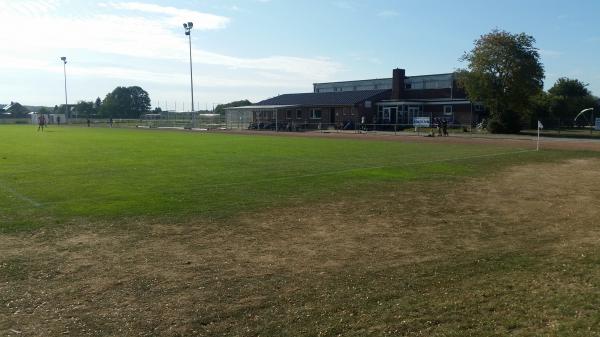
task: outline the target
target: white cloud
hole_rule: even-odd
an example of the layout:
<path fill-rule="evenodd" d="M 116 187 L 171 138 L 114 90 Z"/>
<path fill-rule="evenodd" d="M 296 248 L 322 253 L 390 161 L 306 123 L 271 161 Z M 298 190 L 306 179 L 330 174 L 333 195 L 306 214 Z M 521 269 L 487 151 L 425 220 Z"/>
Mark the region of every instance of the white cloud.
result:
<path fill-rule="evenodd" d="M 382 17 L 394 17 L 399 16 L 399 12 L 392 10 L 384 10 L 377 13 L 377 16 Z"/>
<path fill-rule="evenodd" d="M 115 85 L 134 84 L 152 88 L 159 98 L 181 99 L 186 97 L 189 83 L 188 62 L 188 41 L 183 32 L 182 22 L 193 21 L 197 33 L 192 32 L 194 70 L 194 85 L 206 92 L 225 92 L 229 90 L 232 100 L 243 96 L 260 97 L 292 91 L 310 91 L 312 82 L 333 80 L 342 69 L 340 64 L 330 59 L 321 57 L 300 57 L 285 55 L 265 55 L 261 57 L 248 57 L 218 53 L 195 47 L 195 40 L 202 31 L 225 29 L 232 20 L 222 16 L 175 8 L 134 2 L 119 3 L 107 2 L 100 7 L 96 5 L 72 13 L 66 11 L 60 0 L 0 0 L 0 40 L 5 48 L 0 55 L 0 69 L 28 75 L 28 82 L 22 82 L 22 88 L 36 86 L 38 81 L 43 78 L 49 81 L 62 77 L 62 64 L 58 58 L 63 55 L 68 57 L 67 74 L 75 82 L 86 83 L 86 86 L 72 87 L 73 99 L 88 99 Z M 52 97 L 59 97 L 61 88 L 46 84 L 47 92 L 40 92 L 35 95 L 8 86 L 3 87 L 4 94 L 15 98 L 32 95 L 31 104 L 45 96 L 48 104 L 55 104 Z M 176 92 L 179 97 L 164 96 Z M 208 18 L 203 23 L 201 18 Z"/>
<path fill-rule="evenodd" d="M 7 67 L 53 71 L 55 58 L 64 54 L 68 56 L 78 51 L 100 55 L 119 55 L 134 59 L 142 58 L 154 62 L 187 62 L 187 40 L 183 33 L 182 22 L 193 21 L 198 29 L 222 29 L 230 22 L 229 18 L 195 11 L 135 2 L 115 3 L 102 3 L 102 9 L 110 9 L 109 13 L 93 13 L 87 17 L 58 15 L 57 0 L 38 1 L 30 0 L 25 1 L 0 0 L 8 3 L 11 11 L 0 11 L 0 39 L 5 46 L 11 46 L 10 51 L 0 53 L 0 64 Z M 325 58 L 308 58 L 276 55 L 254 58 L 231 56 L 194 48 L 193 53 L 194 63 L 226 67 L 230 69 L 246 69 L 295 76 L 298 80 L 311 81 L 327 80 L 342 69 L 338 63 Z M 74 74 L 97 76 L 108 73 L 115 75 L 119 69 L 96 65 L 88 65 L 89 71 L 72 69 Z M 138 76 L 145 79 L 169 82 L 168 77 L 157 71 L 157 76 L 148 76 L 147 72 L 123 72 L 129 76 Z M 24 25 L 21 23 L 30 21 L 26 14 L 37 8 L 43 8 L 33 24 Z M 216 83 L 225 83 L 219 79 Z M 48 62 L 49 57 L 53 63 Z"/>
<path fill-rule="evenodd" d="M 546 49 L 539 49 L 539 54 L 544 57 L 555 58 L 559 57 L 563 55 L 563 52 L 554 50 Z"/>
<path fill-rule="evenodd" d="M 351 2 L 343 0 L 337 0 L 339 1 L 334 1 L 333 4 L 334 6 L 344 10 L 355 11 L 357 9 L 355 4 Z"/>
<path fill-rule="evenodd" d="M 127 10 L 152 14 L 156 14 L 163 18 L 165 22 L 177 27 L 181 26 L 185 22 L 193 21 L 195 29 L 206 30 L 220 29 L 224 28 L 229 24 L 230 20 L 229 18 L 212 14 L 166 6 L 136 2 L 116 2 L 99 4 L 103 7 L 110 7 L 119 10 Z"/>

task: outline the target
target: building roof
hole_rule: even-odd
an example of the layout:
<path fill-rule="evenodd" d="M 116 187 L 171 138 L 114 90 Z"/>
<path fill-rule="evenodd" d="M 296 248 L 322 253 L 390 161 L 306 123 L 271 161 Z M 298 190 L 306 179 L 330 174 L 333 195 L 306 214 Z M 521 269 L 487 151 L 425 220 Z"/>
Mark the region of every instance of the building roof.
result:
<path fill-rule="evenodd" d="M 273 109 L 279 109 L 296 107 L 299 105 L 258 105 L 259 103 L 255 104 L 257 105 L 252 105 L 233 107 L 226 108 L 224 109 L 228 111 L 233 110 L 251 110 L 262 109 L 266 110 Z"/>
<path fill-rule="evenodd" d="M 313 106 L 320 105 L 354 105 L 370 99 L 376 96 L 391 92 L 391 90 L 365 90 L 363 91 L 328 92 L 326 93 L 309 93 L 287 94 L 282 95 L 259 102 L 254 106 L 279 105 L 309 105 Z"/>

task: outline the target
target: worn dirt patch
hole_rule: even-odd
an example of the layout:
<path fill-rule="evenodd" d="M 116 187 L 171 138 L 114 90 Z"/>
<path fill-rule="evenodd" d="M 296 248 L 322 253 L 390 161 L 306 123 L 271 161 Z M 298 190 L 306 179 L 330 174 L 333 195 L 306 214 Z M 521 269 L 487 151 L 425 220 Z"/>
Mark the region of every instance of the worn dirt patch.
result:
<path fill-rule="evenodd" d="M 529 294 L 488 289 L 482 283 L 494 270 L 485 272 L 470 266 L 485 258 L 507 256 L 525 266 L 540 255 L 545 259 L 573 259 L 594 249 L 600 237 L 597 217 L 600 203 L 600 160 L 587 159 L 514 167 L 487 177 L 468 180 L 402 184 L 373 195 L 336 196 L 331 203 L 308 204 L 241 215 L 226 222 L 192 222 L 185 224 L 170 224 L 139 221 L 122 227 L 99 223 L 0 236 L 0 336 L 87 335 L 153 336 L 158 335 L 351 335 L 382 334 L 395 331 L 399 334 L 413 334 L 413 328 L 433 336 L 445 326 L 454 332 L 452 312 L 447 309 L 464 302 L 479 301 L 494 294 L 500 298 L 493 311 L 476 309 L 490 300 L 476 304 L 473 316 L 482 315 L 481 321 L 471 322 L 472 327 L 484 327 L 512 312 L 525 317 L 535 314 L 504 304 Z M 556 279 L 552 291 L 596 291 L 594 285 Z M 559 328 L 560 315 L 540 324 L 537 333 L 550 333 Z M 441 289 L 466 295 L 437 302 L 445 293 L 427 298 Z M 545 283 L 526 279 L 540 289 L 548 287 Z M 439 309 L 438 319 L 423 318 Z"/>
<path fill-rule="evenodd" d="M 462 144 L 506 146 L 527 149 L 536 149 L 536 137 L 501 135 L 476 135 L 471 136 L 463 135 L 452 135 L 448 137 L 431 137 L 412 135 L 395 134 L 387 132 L 358 133 L 350 131 L 338 132 L 334 131 L 324 132 L 284 132 L 241 130 L 231 130 L 226 133 L 287 137 L 313 137 L 324 138 L 353 139 L 369 141 L 392 141 L 418 143 Z M 554 138 L 549 138 L 545 137 L 541 139 L 540 145 L 541 149 L 573 150 L 592 151 L 600 151 L 600 140 L 594 139 Z"/>

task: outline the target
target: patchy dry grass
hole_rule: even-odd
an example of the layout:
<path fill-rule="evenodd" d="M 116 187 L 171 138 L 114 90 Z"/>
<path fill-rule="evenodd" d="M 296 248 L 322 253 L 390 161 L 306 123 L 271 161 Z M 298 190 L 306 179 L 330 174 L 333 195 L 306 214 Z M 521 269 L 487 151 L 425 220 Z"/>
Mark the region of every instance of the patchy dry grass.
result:
<path fill-rule="evenodd" d="M 600 334 L 600 257 L 598 217 L 600 206 L 600 159 L 589 159 L 564 162 L 516 166 L 486 177 L 442 181 L 390 183 L 389 188 L 367 195 L 341 196 L 333 192 L 329 202 L 249 213 L 224 221 L 173 224 L 136 222 L 51 227 L 0 236 L 0 335 L 15 336 L 43 335 L 146 336 L 163 335 L 240 336 L 327 335 L 361 336 L 368 335 L 460 336 L 469 335 L 541 335 L 588 336 Z"/>

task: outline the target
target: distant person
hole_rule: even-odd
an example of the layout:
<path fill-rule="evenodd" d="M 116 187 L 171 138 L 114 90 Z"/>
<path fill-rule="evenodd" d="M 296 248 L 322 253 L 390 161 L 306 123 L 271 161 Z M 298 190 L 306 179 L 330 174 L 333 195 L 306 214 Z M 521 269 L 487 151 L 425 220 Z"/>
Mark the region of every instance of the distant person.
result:
<path fill-rule="evenodd" d="M 111 129 L 113 126 L 113 121 L 112 116 L 109 120 L 109 125 Z"/>
<path fill-rule="evenodd" d="M 37 131 L 41 131 L 43 132 L 45 125 L 45 117 L 44 115 L 40 115 L 38 118 L 38 127 Z"/>
<path fill-rule="evenodd" d="M 448 121 L 444 118 L 442 121 L 442 126 L 443 134 L 444 136 L 448 136 Z"/>
<path fill-rule="evenodd" d="M 89 118 L 87 120 L 87 127 L 90 127 L 91 122 Z"/>
<path fill-rule="evenodd" d="M 60 126 L 61 120 L 60 116 L 57 116 L 57 122 L 58 126 Z"/>
<path fill-rule="evenodd" d="M 438 136 L 443 136 L 442 131 L 442 120 L 438 118 L 437 121 L 437 126 Z"/>

